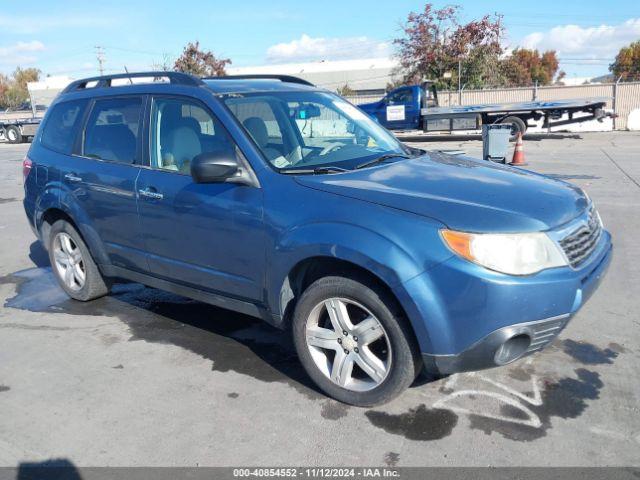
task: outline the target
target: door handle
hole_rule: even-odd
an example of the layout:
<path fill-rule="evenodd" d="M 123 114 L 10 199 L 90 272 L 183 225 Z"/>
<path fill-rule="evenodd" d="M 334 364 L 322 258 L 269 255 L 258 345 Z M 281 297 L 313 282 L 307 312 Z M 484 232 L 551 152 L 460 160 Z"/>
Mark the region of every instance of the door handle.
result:
<path fill-rule="evenodd" d="M 71 182 L 78 182 L 82 181 L 82 178 L 78 176 L 74 173 L 68 173 L 64 175 L 64 177 L 65 179 Z"/>
<path fill-rule="evenodd" d="M 141 197 L 142 196 L 148 198 L 160 200 L 164 199 L 163 198 L 163 194 L 159 192 L 155 191 L 155 189 L 147 188 L 145 189 L 141 189 L 138 191 Z"/>

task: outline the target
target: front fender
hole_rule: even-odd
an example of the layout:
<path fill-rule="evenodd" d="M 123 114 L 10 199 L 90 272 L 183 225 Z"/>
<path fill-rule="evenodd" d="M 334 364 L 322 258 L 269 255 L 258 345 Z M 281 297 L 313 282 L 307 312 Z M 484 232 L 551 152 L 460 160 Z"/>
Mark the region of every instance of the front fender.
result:
<path fill-rule="evenodd" d="M 410 308 L 414 303 L 408 297 L 404 284 L 424 272 L 425 262 L 421 259 L 415 257 L 392 240 L 372 230 L 346 223 L 323 222 L 303 225 L 289 231 L 281 237 L 274 251 L 272 266 L 268 271 L 271 277 L 267 279 L 270 311 L 278 314 L 279 319 L 275 319 L 276 323 L 283 318 L 285 302 L 281 302 L 281 292 L 286 288 L 288 275 L 295 266 L 305 259 L 325 256 L 352 263 L 374 274 L 390 288 L 407 313 L 410 322 L 422 348 L 428 348 L 431 344 L 424 320 Z"/>
<path fill-rule="evenodd" d="M 282 289 L 286 284 L 289 273 L 302 261 L 315 257 L 328 257 L 352 263 L 372 273 L 387 285 L 393 287 L 419 274 L 422 266 L 407 251 L 379 233 L 362 227 L 340 222 L 319 222 L 298 226 L 284 233 L 278 240 L 273 251 L 271 265 L 267 272 L 268 296 L 267 300 L 270 311 L 282 318 L 284 314 L 280 296 Z"/>

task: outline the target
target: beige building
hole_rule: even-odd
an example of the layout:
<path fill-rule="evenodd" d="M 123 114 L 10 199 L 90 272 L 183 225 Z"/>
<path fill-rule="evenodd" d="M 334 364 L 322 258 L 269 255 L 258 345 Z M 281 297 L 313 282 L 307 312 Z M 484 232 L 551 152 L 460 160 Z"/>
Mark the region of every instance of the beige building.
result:
<path fill-rule="evenodd" d="M 397 77 L 393 74 L 397 67 L 397 61 L 387 58 L 371 58 L 367 59 L 332 61 L 326 61 L 245 67 L 231 67 L 227 69 L 230 75 L 253 74 L 283 74 L 297 76 L 309 81 L 318 86 L 334 91 L 347 85 L 358 94 L 383 94 L 388 83 L 392 82 Z"/>

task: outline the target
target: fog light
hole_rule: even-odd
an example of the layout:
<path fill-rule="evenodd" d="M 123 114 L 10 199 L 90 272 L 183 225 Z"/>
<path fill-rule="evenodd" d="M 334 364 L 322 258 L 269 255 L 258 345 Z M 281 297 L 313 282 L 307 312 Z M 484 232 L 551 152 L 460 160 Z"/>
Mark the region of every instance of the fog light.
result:
<path fill-rule="evenodd" d="M 531 340 L 529 336 L 525 334 L 521 334 L 515 336 L 504 342 L 496 352 L 494 358 L 495 363 L 498 365 L 504 365 L 513 361 L 514 361 L 523 355 L 529 347 Z"/>

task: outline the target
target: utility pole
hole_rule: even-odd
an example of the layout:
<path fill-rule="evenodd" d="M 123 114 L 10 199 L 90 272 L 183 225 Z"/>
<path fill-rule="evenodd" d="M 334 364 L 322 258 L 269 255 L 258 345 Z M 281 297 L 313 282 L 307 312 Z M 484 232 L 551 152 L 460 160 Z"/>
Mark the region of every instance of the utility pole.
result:
<path fill-rule="evenodd" d="M 101 76 L 104 75 L 105 52 L 104 47 L 103 46 L 95 46 L 96 56 L 99 66 L 99 71 Z"/>

